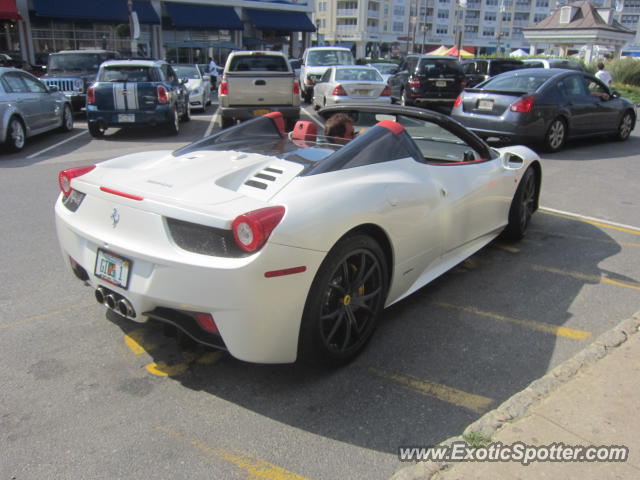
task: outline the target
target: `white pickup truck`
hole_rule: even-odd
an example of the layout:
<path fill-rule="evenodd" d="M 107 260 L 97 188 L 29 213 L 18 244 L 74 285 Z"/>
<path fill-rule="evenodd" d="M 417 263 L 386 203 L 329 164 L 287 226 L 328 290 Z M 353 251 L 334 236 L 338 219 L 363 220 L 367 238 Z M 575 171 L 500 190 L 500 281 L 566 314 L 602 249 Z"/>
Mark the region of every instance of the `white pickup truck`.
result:
<path fill-rule="evenodd" d="M 237 51 L 230 54 L 225 65 L 222 78 L 218 89 L 219 110 L 222 128 L 226 128 L 233 125 L 239 120 L 245 120 L 274 111 L 280 111 L 287 122 L 287 130 L 291 130 L 300 116 L 300 93 L 298 81 L 286 57 L 281 52 L 265 51 Z"/>

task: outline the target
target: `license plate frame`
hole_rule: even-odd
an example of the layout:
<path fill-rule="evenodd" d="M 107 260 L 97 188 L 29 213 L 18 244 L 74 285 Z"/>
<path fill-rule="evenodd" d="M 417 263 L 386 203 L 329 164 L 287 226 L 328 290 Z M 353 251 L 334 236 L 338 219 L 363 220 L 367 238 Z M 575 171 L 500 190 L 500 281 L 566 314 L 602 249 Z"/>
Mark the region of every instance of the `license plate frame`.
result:
<path fill-rule="evenodd" d="M 265 115 L 269 113 L 269 109 L 254 109 L 253 112 L 254 116 L 261 116 Z"/>
<path fill-rule="evenodd" d="M 118 122 L 121 123 L 134 123 L 135 121 L 135 114 L 118 114 Z"/>
<path fill-rule="evenodd" d="M 478 110 L 489 111 L 493 110 L 493 106 L 494 104 L 493 100 L 487 99 L 480 99 L 478 102 L 477 108 Z"/>
<path fill-rule="evenodd" d="M 96 255 L 96 262 L 94 268 L 94 275 L 99 278 L 111 284 L 127 290 L 129 282 L 133 263 L 130 259 L 98 247 Z"/>

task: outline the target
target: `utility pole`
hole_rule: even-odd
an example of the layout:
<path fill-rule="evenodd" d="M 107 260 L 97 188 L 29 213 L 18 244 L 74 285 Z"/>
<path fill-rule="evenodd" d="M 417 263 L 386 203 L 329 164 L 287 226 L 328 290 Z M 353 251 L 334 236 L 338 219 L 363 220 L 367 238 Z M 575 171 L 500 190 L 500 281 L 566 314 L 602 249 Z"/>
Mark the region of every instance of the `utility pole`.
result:
<path fill-rule="evenodd" d="M 458 6 L 456 22 L 457 27 L 456 38 L 456 47 L 458 50 L 458 60 L 460 61 L 462 55 L 461 53 L 463 40 L 464 26 L 464 16 L 465 10 L 467 6 L 467 0 L 458 0 L 457 5 Z"/>
<path fill-rule="evenodd" d="M 499 7 L 498 29 L 496 33 L 497 42 L 496 51 L 496 57 L 500 57 L 501 55 L 500 49 L 501 45 L 502 29 L 503 16 L 505 11 L 504 0 L 500 0 Z"/>

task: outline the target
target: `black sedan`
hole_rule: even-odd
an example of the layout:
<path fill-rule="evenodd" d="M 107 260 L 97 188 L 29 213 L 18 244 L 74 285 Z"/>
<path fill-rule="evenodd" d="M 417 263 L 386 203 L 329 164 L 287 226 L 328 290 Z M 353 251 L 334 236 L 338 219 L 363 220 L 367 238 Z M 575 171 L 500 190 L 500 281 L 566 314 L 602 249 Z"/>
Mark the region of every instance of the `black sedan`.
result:
<path fill-rule="evenodd" d="M 473 88 L 465 89 L 456 100 L 452 112 L 452 116 L 483 138 L 496 137 L 501 140 L 513 143 L 541 143 L 544 149 L 552 152 L 560 150 L 568 138 L 598 135 L 609 135 L 618 140 L 626 140 L 635 126 L 636 112 L 633 103 L 611 90 L 590 73 L 560 69 L 522 69 L 501 74 L 486 81 Z"/>

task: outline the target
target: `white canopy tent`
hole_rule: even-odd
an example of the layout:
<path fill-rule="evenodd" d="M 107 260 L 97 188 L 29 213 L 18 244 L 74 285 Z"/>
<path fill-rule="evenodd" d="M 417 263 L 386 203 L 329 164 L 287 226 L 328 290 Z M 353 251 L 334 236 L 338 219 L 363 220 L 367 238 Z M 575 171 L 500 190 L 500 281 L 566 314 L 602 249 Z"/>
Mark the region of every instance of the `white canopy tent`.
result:
<path fill-rule="evenodd" d="M 515 58 L 526 56 L 530 55 L 528 54 L 530 53 L 522 49 L 517 49 L 509 54 L 510 57 Z"/>

